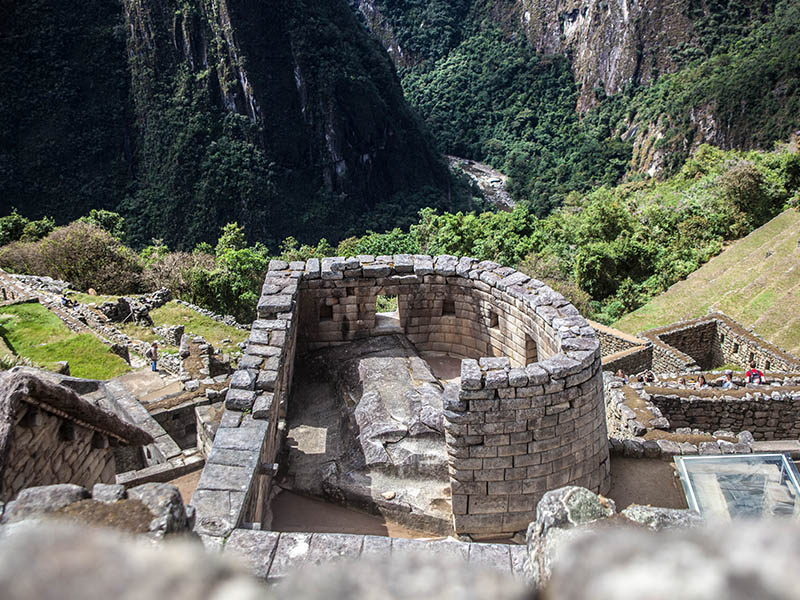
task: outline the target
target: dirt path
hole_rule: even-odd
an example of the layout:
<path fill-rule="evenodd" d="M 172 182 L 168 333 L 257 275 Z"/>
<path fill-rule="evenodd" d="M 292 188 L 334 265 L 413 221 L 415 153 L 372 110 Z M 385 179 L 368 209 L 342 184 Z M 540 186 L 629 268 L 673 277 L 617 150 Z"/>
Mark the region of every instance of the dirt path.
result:
<path fill-rule="evenodd" d="M 283 489 L 272 501 L 271 508 L 273 514 L 272 531 L 300 532 L 339 533 L 374 535 L 403 538 L 431 538 L 430 534 L 406 528 L 378 516 L 360 512 L 338 505 L 302 496 Z"/>
<path fill-rule="evenodd" d="M 611 488 L 607 496 L 615 501 L 618 511 L 622 510 L 631 504 L 651 505 L 660 507 L 675 508 L 687 508 L 684 493 L 678 477 L 674 475 L 673 462 L 654 459 L 636 459 L 620 457 L 611 457 L 611 471 L 612 481 Z"/>

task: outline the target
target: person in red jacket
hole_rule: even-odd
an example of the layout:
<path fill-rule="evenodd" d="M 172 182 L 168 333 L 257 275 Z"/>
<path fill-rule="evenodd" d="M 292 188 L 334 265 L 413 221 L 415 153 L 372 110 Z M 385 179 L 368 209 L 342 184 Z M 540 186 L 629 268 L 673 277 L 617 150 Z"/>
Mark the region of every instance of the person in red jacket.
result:
<path fill-rule="evenodd" d="M 749 364 L 750 368 L 746 373 L 745 378 L 746 383 L 760 384 L 764 384 L 765 380 L 763 372 L 756 368 L 754 361 Z"/>

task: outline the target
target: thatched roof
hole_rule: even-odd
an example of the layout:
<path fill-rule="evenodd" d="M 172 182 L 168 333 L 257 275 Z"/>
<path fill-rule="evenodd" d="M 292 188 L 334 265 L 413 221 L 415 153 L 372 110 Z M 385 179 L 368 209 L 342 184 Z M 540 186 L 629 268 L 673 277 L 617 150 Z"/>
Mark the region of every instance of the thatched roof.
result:
<path fill-rule="evenodd" d="M 141 446 L 153 443 L 152 436 L 133 424 L 126 422 L 116 415 L 100 408 L 81 396 L 71 389 L 22 370 L 15 369 L 8 372 L 0 373 L 0 475 L 3 471 L 13 442 L 13 431 L 19 409 L 23 403 L 33 405 L 42 410 L 74 423 L 84 428 L 96 431 L 115 439 L 125 445 Z"/>

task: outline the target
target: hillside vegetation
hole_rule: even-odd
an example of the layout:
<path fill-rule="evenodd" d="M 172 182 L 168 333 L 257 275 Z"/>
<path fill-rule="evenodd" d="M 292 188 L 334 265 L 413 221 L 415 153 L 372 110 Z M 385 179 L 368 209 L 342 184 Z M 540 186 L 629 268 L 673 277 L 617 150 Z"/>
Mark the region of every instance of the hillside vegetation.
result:
<path fill-rule="evenodd" d="M 318 2 L 300 0 L 233 3 L 216 0 L 89 0 L 75 4 L 44 0 L 4 3 L 0 15 L 0 214 L 8 214 L 14 206 L 32 220 L 48 215 L 63 225 L 95 209 L 110 209 L 129 217 L 128 241 L 139 249 L 158 237 L 174 248 L 191 249 L 200 241 L 213 242 L 222 226 L 235 220 L 247 228 L 249 238 L 275 247 L 288 234 L 304 239 L 353 235 L 371 227 L 411 224 L 419 208 L 434 206 L 445 209 L 469 205 L 470 191 L 456 183 L 406 101 L 389 57 L 358 21 L 345 0 Z"/>
<path fill-rule="evenodd" d="M 541 219 L 523 205 L 510 212 L 439 212 L 431 208 L 421 210 L 418 221 L 408 228 L 347 238 L 335 245 L 323 238 L 314 244 L 301 244 L 291 236 L 282 242 L 279 255 L 286 260 L 301 260 L 310 257 L 419 253 L 469 256 L 517 267 L 549 284 L 574 302 L 583 313 L 607 323 L 618 319 L 684 278 L 721 251 L 725 245 L 744 236 L 800 200 L 800 157 L 795 144 L 784 145 L 771 152 L 726 151 L 703 145 L 676 175 L 663 181 L 650 180 L 599 188 L 584 195 L 570 194 L 565 205 Z M 117 214 L 93 212 L 86 219 L 50 231 L 50 220 L 30 222 L 17 215 L 0 218 L 0 238 L 11 242 L 0 248 L 0 267 L 15 272 L 45 275 L 72 281 L 81 291 L 93 287 L 102 294 L 119 294 L 168 287 L 175 296 L 236 317 L 243 323 L 253 318 L 267 264 L 275 254 L 262 244 L 248 245 L 244 229 L 234 222 L 222 228 L 215 247 L 202 242 L 191 253 L 172 250 L 161 242 L 146 247 L 138 253 L 124 244 L 124 221 Z"/>
<path fill-rule="evenodd" d="M 639 58 L 650 53 L 652 44 L 672 42 L 668 72 L 659 72 L 654 65 L 641 66 L 652 73 L 653 83 L 621 82 L 618 93 L 607 93 L 601 86 L 592 89 L 592 109 L 578 116 L 576 107 L 579 91 L 574 75 L 577 62 L 593 59 L 585 56 L 541 56 L 527 39 L 518 6 L 491 0 L 432 1 L 416 0 L 376 0 L 392 28 L 393 37 L 404 51 L 399 64 L 406 96 L 422 115 L 442 151 L 485 162 L 510 175 L 509 189 L 515 199 L 542 217 L 566 201 L 571 192 L 584 193 L 600 185 L 612 185 L 648 172 L 668 176 L 677 173 L 691 154 L 704 142 L 728 149 L 767 149 L 800 128 L 800 4 L 792 0 L 765 1 L 729 0 L 675 2 L 662 9 L 667 13 L 686 12 L 680 15 L 691 27 L 680 40 L 654 38 L 652 32 L 640 31 Z M 615 36 L 590 49 L 600 55 L 621 50 L 622 37 Z M 558 3 L 538 3 L 558 12 Z M 568 16 L 563 8 L 559 18 Z"/>
<path fill-rule="evenodd" d="M 614 326 L 631 334 L 684 319 L 701 316 L 709 310 L 719 310 L 756 331 L 759 335 L 796 355 L 800 355 L 800 276 L 800 211 L 790 208 L 744 238 L 736 242 L 702 267 L 637 310 L 617 321 Z"/>

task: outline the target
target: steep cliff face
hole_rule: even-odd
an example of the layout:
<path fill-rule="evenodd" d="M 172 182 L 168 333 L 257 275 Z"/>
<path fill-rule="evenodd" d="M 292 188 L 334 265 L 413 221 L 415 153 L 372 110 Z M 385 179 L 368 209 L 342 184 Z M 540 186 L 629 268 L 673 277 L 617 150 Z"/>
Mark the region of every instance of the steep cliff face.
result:
<path fill-rule="evenodd" d="M 67 220 L 86 214 L 90 208 L 114 208 L 124 196 L 132 165 L 132 150 L 125 41 L 119 4 L 113 0 L 85 0 L 78 5 L 47 0 L 3 0 L 0 4 L 0 212 L 7 213 L 13 205 L 33 218 L 56 214 Z"/>
<path fill-rule="evenodd" d="M 163 230 L 190 206 L 189 239 L 209 238 L 220 224 L 234 219 L 246 225 L 252 237 L 274 241 L 291 234 L 301 237 L 340 237 L 372 225 L 371 213 L 393 203 L 394 217 L 413 214 L 421 206 L 397 197 L 423 190 L 446 190 L 449 176 L 445 165 L 425 137 L 415 117 L 406 104 L 390 60 L 358 21 L 344 0 L 320 3 L 303 0 L 252 2 L 241 0 L 205 0 L 200 3 L 172 0 L 125 0 L 134 97 L 139 126 L 140 190 L 126 207 L 139 216 L 138 238 Z M 163 131 L 177 131 L 187 117 L 189 121 L 175 138 L 164 138 Z M 223 182 L 239 178 L 242 185 L 226 186 Z M 228 198 L 213 197 L 225 188 Z"/>
<path fill-rule="evenodd" d="M 578 109 L 585 110 L 596 104 L 599 90 L 604 95 L 616 94 L 629 84 L 647 85 L 660 74 L 674 70 L 676 66 L 670 54 L 671 49 L 689 41 L 692 35 L 692 23 L 689 17 L 689 0 L 531 0 L 523 0 L 521 17 L 527 37 L 539 52 L 547 54 L 565 54 L 570 57 L 576 77 L 581 86 Z"/>
<path fill-rule="evenodd" d="M 423 205 L 447 205 L 450 173 L 405 101 L 391 60 L 355 16 L 346 0 L 261 0 L 90 0 L 69 7 L 53 0 L 7 1 L 0 4 L 0 192 L 4 212 L 14 205 L 30 216 L 54 215 L 60 223 L 80 216 L 92 208 L 120 209 L 129 219 L 135 244 L 159 237 L 172 246 L 191 247 L 200 240 L 215 240 L 221 225 L 234 220 L 246 226 L 250 239 L 276 243 L 289 234 L 301 239 L 338 238 L 367 229 L 408 223 Z"/>

